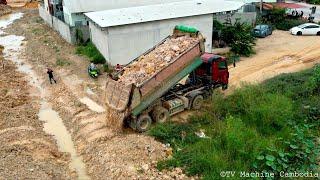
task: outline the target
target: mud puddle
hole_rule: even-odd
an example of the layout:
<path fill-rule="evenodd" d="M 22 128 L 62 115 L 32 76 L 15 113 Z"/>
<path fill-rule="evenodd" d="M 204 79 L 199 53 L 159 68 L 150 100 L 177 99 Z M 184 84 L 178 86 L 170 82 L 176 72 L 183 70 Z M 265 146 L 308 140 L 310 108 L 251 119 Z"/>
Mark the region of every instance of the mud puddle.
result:
<path fill-rule="evenodd" d="M 45 122 L 44 127 L 45 132 L 51 135 L 53 135 L 57 142 L 60 151 L 69 153 L 71 156 L 72 161 L 70 165 L 72 169 L 76 170 L 79 179 L 90 179 L 86 173 L 85 166 L 82 160 L 82 158 L 77 155 L 75 147 L 70 134 L 67 130 L 63 123 L 62 119 L 58 116 L 60 115 L 50 107 L 47 102 L 43 101 L 41 104 L 41 108 L 39 114 L 39 119 L 44 122 Z"/>
<path fill-rule="evenodd" d="M 83 97 L 85 98 L 81 98 L 80 101 L 82 103 L 86 105 L 87 105 L 87 107 L 91 110 L 96 112 L 99 113 L 105 112 L 105 109 L 101 106 L 99 105 L 95 102 L 89 98 L 87 97 Z"/>
<path fill-rule="evenodd" d="M 22 16 L 23 18 L 23 13 L 14 13 L 12 14 L 1 16 L 0 21 L 0 35 L 4 34 L 3 30 L 9 25 L 13 23 L 16 20 L 21 18 Z"/>
<path fill-rule="evenodd" d="M 20 56 L 23 49 L 24 37 L 20 36 L 11 35 L 3 36 L 3 30 L 10 24 L 15 20 L 20 18 L 24 15 L 21 13 L 16 13 L 18 14 L 13 14 L 8 17 L 0 19 L 0 38 L 0 45 L 4 46 L 3 54 L 5 60 L 4 63 L 5 68 L 5 61 L 11 61 L 15 63 L 19 71 L 27 75 L 27 79 L 32 86 L 36 87 L 39 92 L 41 99 L 41 108 L 39 112 L 39 120 L 45 122 L 44 127 L 44 131 L 54 137 L 60 150 L 64 152 L 70 153 L 71 159 L 70 167 L 76 171 L 79 179 L 90 179 L 86 173 L 85 166 L 81 158 L 77 154 L 70 134 L 67 130 L 57 112 L 53 111 L 45 99 L 46 94 L 45 90 L 42 86 L 42 84 L 32 67 L 26 63 L 24 59 Z"/>

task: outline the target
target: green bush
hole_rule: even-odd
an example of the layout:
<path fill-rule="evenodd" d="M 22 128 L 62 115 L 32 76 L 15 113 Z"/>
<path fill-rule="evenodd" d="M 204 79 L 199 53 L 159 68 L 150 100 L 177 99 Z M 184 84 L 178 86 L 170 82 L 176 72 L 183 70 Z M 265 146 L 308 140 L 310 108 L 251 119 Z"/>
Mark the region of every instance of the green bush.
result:
<path fill-rule="evenodd" d="M 255 37 L 253 37 L 251 31 L 252 31 L 252 27 L 244 23 L 240 23 L 239 21 L 236 21 L 234 25 L 227 25 L 222 28 L 222 40 L 228 44 L 231 48 L 231 50 L 234 54 L 244 56 L 249 56 L 254 53 L 254 49 L 253 48 L 255 44 Z"/>
<path fill-rule="evenodd" d="M 106 62 L 105 58 L 102 55 L 96 47 L 92 42 L 90 42 L 83 46 L 78 46 L 76 50 L 76 54 L 83 55 L 84 55 L 90 58 L 90 61 L 96 64 L 105 64 Z"/>
<path fill-rule="evenodd" d="M 263 18 L 262 21 L 264 23 L 271 24 L 275 29 L 284 30 L 286 31 L 289 30 L 294 27 L 302 24 L 307 22 L 306 20 L 302 19 L 290 19 L 286 16 L 286 12 L 285 9 L 281 8 L 274 8 L 269 14 L 269 15 Z"/>
<path fill-rule="evenodd" d="M 298 26 L 302 24 L 307 23 L 307 21 L 306 20 L 298 19 L 285 19 L 279 22 L 274 23 L 275 28 L 281 30 L 285 30 L 285 31 L 289 30 L 294 27 L 297 26 Z"/>
<path fill-rule="evenodd" d="M 311 4 L 315 4 L 319 5 L 320 4 L 320 0 L 307 0 L 307 3 Z"/>

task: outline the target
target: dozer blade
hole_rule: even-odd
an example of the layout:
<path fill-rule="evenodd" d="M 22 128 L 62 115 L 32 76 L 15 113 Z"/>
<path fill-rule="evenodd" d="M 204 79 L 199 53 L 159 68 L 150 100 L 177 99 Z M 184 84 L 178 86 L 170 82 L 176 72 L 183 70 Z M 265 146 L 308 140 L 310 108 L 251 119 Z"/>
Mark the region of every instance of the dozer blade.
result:
<path fill-rule="evenodd" d="M 106 88 L 106 105 L 111 108 L 121 112 L 126 110 L 126 109 L 128 105 L 132 87 L 132 85 L 126 86 L 125 86 L 110 78 L 107 79 Z"/>

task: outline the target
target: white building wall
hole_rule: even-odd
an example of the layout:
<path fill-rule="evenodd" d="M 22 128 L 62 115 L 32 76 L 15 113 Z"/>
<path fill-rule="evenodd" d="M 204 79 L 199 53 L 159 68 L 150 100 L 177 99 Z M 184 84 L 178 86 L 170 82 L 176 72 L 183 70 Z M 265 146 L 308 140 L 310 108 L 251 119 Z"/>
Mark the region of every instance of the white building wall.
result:
<path fill-rule="evenodd" d="M 206 51 L 211 53 L 212 49 L 212 37 L 213 17 L 212 13 L 208 15 L 204 15 L 165 20 L 120 26 L 110 27 L 106 29 L 103 29 L 103 31 L 95 26 L 90 25 L 91 34 L 93 41 L 96 45 L 99 50 L 111 64 L 126 64 L 140 55 L 158 43 L 173 32 L 174 27 L 177 25 L 182 25 L 191 26 L 196 28 L 208 39 L 206 42 Z M 104 47 L 108 44 L 108 48 Z"/>
<path fill-rule="evenodd" d="M 103 56 L 104 56 L 106 60 L 109 60 L 109 55 L 108 40 L 107 33 L 106 31 L 102 31 L 99 27 L 95 26 L 92 22 L 89 22 L 89 24 L 91 40 L 95 45 Z"/>

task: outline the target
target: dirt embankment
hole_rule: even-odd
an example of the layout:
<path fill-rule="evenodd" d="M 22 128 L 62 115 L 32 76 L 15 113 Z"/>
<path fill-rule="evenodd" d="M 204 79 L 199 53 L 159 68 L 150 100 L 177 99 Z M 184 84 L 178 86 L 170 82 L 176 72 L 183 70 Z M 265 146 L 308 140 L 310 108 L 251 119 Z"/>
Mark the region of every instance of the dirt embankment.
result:
<path fill-rule="evenodd" d="M 30 95 L 30 87 L 24 77 L 24 75 L 16 71 L 15 65 L 9 61 L 3 61 L 2 53 L 0 59 L 0 63 L 0 119 L 0 179 L 22 179 L 27 177 L 31 179 L 73 179 L 75 174 L 69 170 L 69 162 L 70 158 L 67 154 L 59 152 L 55 142 L 52 137 L 47 135 L 43 130 L 43 125 L 38 118 L 37 114 L 39 109 L 39 103 L 37 102 L 37 98 Z M 2 62 L 5 62 L 4 69 Z"/>
<path fill-rule="evenodd" d="M 96 112 L 80 101 L 84 97 L 88 97 L 99 104 L 104 104 L 103 99 L 105 84 L 105 78 L 101 77 L 97 80 L 90 79 L 87 74 L 86 69 L 89 63 L 87 59 L 79 56 L 75 54 L 75 48 L 67 43 L 55 32 L 47 26 L 43 22 L 38 15 L 36 10 L 24 10 L 25 15 L 22 19 L 18 20 L 11 26 L 6 31 L 13 34 L 25 36 L 27 42 L 25 49 L 25 58 L 27 62 L 33 66 L 33 70 L 43 79 L 48 79 L 44 68 L 51 67 L 54 71 L 59 84 L 51 86 L 47 80 L 42 85 L 47 91 L 49 95 L 48 100 L 54 110 L 58 112 L 68 130 L 71 134 L 78 153 L 82 156 L 88 172 L 92 179 L 186 179 L 186 177 L 179 168 L 169 172 L 159 172 L 155 167 L 157 161 L 168 157 L 171 153 L 171 149 L 166 147 L 149 136 L 139 134 L 129 131 L 119 134 L 115 134 L 112 130 L 107 127 L 105 120 L 105 114 Z M 57 60 L 69 63 L 63 66 L 57 65 Z"/>

